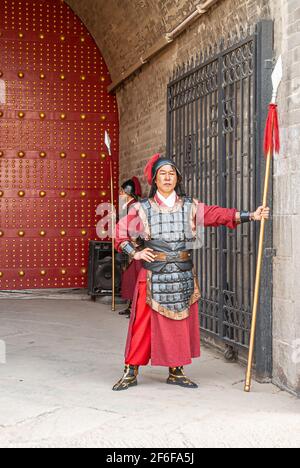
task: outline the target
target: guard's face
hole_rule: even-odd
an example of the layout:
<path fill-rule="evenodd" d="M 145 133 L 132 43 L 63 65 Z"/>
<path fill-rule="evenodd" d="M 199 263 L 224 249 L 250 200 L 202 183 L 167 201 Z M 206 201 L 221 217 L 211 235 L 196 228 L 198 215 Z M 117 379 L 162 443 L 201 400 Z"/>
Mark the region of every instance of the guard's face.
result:
<path fill-rule="evenodd" d="M 128 199 L 128 196 L 122 188 L 121 188 L 119 192 L 119 202 L 121 206 L 127 203 Z"/>
<path fill-rule="evenodd" d="M 156 183 L 158 190 L 164 193 L 171 193 L 175 190 L 178 180 L 178 176 L 176 170 L 173 166 L 169 165 L 166 165 L 159 169 L 159 170 L 156 177 Z"/>

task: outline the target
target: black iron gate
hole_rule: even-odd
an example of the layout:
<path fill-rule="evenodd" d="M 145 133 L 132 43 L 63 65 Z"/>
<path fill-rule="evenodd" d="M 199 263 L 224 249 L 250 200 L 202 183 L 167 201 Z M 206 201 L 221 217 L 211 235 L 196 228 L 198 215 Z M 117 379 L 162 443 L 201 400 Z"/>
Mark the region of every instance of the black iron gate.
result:
<path fill-rule="evenodd" d="M 268 21 L 262 21 L 253 34 L 241 32 L 240 36 L 223 42 L 176 70 L 168 87 L 168 122 L 167 154 L 176 160 L 182 171 L 187 192 L 207 204 L 253 210 L 260 204 L 264 163 L 261 151 L 265 116 L 271 95 L 271 77 L 273 58 L 273 23 Z M 258 226 L 251 224 L 240 226 L 237 231 L 230 231 L 223 227 L 218 229 L 210 228 L 205 230 L 204 246 L 195 257 L 202 291 L 200 306 L 201 327 L 204 332 L 227 343 L 233 350 L 248 348 L 256 265 Z M 267 291 L 262 291 L 260 317 L 258 331 L 256 360 L 257 372 L 262 378 L 270 376 L 272 365 L 271 334 L 272 262 L 269 253 L 272 246 L 271 222 L 268 233 L 263 285 Z"/>

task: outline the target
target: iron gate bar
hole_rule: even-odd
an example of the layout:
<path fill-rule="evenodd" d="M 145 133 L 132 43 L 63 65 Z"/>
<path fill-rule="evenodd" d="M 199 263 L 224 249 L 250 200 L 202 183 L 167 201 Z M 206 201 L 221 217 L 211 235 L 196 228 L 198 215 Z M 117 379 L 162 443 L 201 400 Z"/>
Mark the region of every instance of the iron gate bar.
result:
<path fill-rule="evenodd" d="M 274 32 L 274 25 L 272 21 L 264 21 L 257 25 L 257 85 L 257 101 L 256 105 L 257 109 L 256 131 L 257 137 L 256 143 L 257 161 L 257 167 L 256 171 L 259 176 L 257 180 L 257 189 L 259 200 L 263 199 L 263 184 L 265 173 L 265 160 L 262 153 L 265 123 L 267 116 L 268 108 L 267 104 L 270 104 L 272 93 L 272 82 L 271 78 L 274 64 L 273 38 Z M 273 248 L 273 222 L 266 223 L 265 244 L 265 252 L 262 270 L 262 277 L 260 295 L 260 299 L 256 339 L 256 376 L 262 381 L 268 380 L 272 373 L 273 364 L 272 343 L 272 308 L 273 304 L 272 300 L 273 296 L 273 257 L 275 254 Z M 271 176 L 269 191 L 269 206 L 273 209 L 273 179 Z M 258 250 L 259 232 L 257 227 L 256 240 Z M 273 173 L 273 161 L 272 163 L 272 175 Z"/>
<path fill-rule="evenodd" d="M 271 94 L 271 68 L 267 71 L 264 63 L 271 63 L 273 56 L 273 22 L 263 21 L 256 26 L 255 33 L 241 31 L 240 35 L 221 42 L 185 65 L 176 69 L 168 86 L 167 101 L 168 112 L 167 123 L 167 155 L 176 159 L 182 171 L 187 192 L 209 205 L 235 206 L 241 209 L 255 209 L 261 198 L 264 163 L 261 152 L 265 117 Z M 200 303 L 201 328 L 207 334 L 237 348 L 248 348 L 255 278 L 258 235 L 259 225 L 241 225 L 236 232 L 222 227 L 218 229 L 210 228 L 205 230 L 203 247 L 194 257 L 203 293 Z M 262 297 L 261 326 L 258 330 L 256 364 L 258 373 L 271 376 L 271 330 L 272 304 L 269 283 L 271 276 L 272 261 L 267 259 L 264 268 L 264 293 Z M 272 246 L 272 222 L 268 224 L 269 233 L 267 244 L 269 250 Z"/>
<path fill-rule="evenodd" d="M 223 109 L 219 109 L 218 113 L 219 117 L 218 126 L 219 153 L 218 154 L 221 167 L 221 173 L 219 179 L 219 195 L 217 203 L 221 205 L 222 201 L 226 198 L 226 181 L 225 177 L 226 171 L 226 154 L 225 141 L 221 134 L 221 129 L 223 129 Z M 226 228 L 221 227 L 218 234 L 218 239 L 220 247 L 219 256 L 219 276 L 220 274 L 219 285 L 226 285 L 226 275 L 225 265 L 226 265 L 223 253 L 226 248 Z M 224 295 L 221 289 L 219 289 L 219 296 L 218 301 L 219 305 L 218 314 L 218 319 L 219 325 L 218 334 L 220 338 L 224 337 L 224 317 L 223 313 L 224 309 Z M 223 102 L 225 101 L 225 93 L 224 88 L 221 84 L 223 80 L 222 69 L 222 57 L 219 57 L 219 79 L 218 83 L 219 87 L 218 107 L 223 106 Z"/>

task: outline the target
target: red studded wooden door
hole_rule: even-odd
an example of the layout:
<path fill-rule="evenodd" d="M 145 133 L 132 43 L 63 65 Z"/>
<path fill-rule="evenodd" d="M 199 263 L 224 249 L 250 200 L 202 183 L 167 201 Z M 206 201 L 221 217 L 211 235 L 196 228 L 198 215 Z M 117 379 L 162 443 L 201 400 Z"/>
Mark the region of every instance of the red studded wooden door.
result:
<path fill-rule="evenodd" d="M 87 286 L 88 245 L 90 239 L 96 240 L 97 206 L 102 202 L 108 202 L 110 198 L 109 158 L 104 143 L 105 129 L 109 132 L 112 141 L 115 193 L 117 198 L 118 170 L 118 115 L 116 98 L 107 93 L 110 77 L 103 58 L 94 41 L 81 21 L 62 0 L 2 0 L 0 4 L 0 290 L 19 290 L 41 288 L 83 288 Z"/>

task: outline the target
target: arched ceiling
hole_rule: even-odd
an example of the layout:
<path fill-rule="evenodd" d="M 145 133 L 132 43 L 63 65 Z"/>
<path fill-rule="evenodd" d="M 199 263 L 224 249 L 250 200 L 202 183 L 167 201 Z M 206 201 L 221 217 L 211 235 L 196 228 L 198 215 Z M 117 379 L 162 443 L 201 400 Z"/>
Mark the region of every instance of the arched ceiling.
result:
<path fill-rule="evenodd" d="M 105 59 L 113 80 L 132 65 L 137 62 L 144 52 L 166 33 L 173 29 L 191 13 L 200 2 L 200 0 L 65 0 L 85 24 L 96 41 Z"/>

